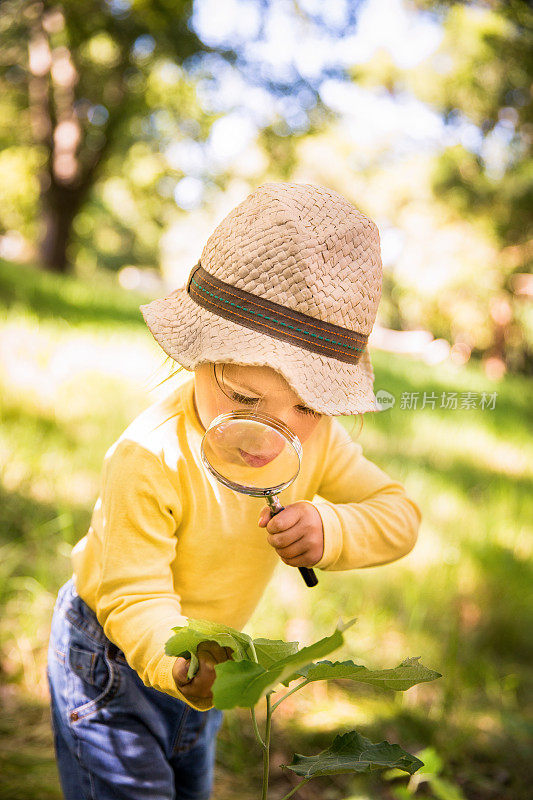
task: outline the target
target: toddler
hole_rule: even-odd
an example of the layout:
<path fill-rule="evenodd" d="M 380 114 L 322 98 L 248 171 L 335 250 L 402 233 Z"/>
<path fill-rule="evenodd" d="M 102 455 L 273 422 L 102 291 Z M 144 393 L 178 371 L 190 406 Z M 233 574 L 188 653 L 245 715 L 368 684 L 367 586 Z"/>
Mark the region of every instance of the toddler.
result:
<path fill-rule="evenodd" d="M 225 218 L 210 237 L 185 286 L 140 308 L 148 327 L 167 355 L 192 374 L 136 418 L 105 455 L 100 492 L 87 533 L 72 551 L 73 575 L 59 591 L 52 621 L 48 661 L 48 675 L 57 761 L 65 800 L 208 800 L 212 787 L 216 737 L 223 714 L 212 705 L 214 665 L 231 657 L 231 651 L 209 641 L 199 646 L 199 671 L 188 680 L 188 660 L 165 655 L 164 647 L 172 628 L 194 618 L 208 619 L 242 629 L 252 615 L 280 559 L 288 566 L 332 571 L 377 566 L 405 556 L 414 546 L 421 517 L 417 504 L 407 496 L 403 486 L 370 461 L 335 417 L 379 410 L 373 391 L 373 373 L 366 345 L 375 319 L 381 291 L 381 265 L 378 227 L 339 194 L 319 186 L 271 182 L 257 189 Z M 282 495 L 284 510 L 272 517 L 263 499 L 240 494 L 220 484 L 204 467 L 199 451 L 204 432 L 216 415 L 237 409 L 261 410 L 279 419 L 299 437 L 303 450 L 300 473 Z"/>

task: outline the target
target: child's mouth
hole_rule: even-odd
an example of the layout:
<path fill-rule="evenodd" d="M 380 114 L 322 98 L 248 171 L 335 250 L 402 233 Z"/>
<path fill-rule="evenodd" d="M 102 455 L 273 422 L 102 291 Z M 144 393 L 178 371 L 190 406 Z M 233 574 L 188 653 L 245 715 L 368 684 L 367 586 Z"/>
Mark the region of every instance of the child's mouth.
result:
<path fill-rule="evenodd" d="M 239 448 L 239 452 L 244 461 L 251 466 L 256 467 L 260 467 L 265 465 L 270 462 L 274 459 L 276 454 L 273 455 L 263 456 L 251 454 Z"/>

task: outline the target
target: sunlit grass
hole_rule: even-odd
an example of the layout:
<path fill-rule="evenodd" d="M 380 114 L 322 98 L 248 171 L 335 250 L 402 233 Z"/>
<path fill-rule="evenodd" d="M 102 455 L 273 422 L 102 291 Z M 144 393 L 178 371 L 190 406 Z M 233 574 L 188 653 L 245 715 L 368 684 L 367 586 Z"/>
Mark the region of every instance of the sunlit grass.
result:
<path fill-rule="evenodd" d="M 530 685 L 532 610 L 530 601 L 533 504 L 530 388 L 527 380 L 513 376 L 492 384 L 475 364 L 462 369 L 447 364 L 429 367 L 412 360 L 375 352 L 376 389 L 385 388 L 397 397 L 394 409 L 366 416 L 360 439 L 366 456 L 404 484 L 423 511 L 423 522 L 416 548 L 402 561 L 374 569 L 319 573 L 319 586 L 311 591 L 304 586 L 299 573 L 281 564 L 247 629 L 253 633 L 308 643 L 332 632 L 339 617 L 358 617 L 336 659 L 350 658 L 369 667 L 392 667 L 411 655 L 444 674 L 442 679 L 401 694 L 356 689 L 346 681 L 307 687 L 280 706 L 277 724 L 281 751 L 289 747 L 310 755 L 329 743 L 331 732 L 357 727 L 370 738 L 395 740 L 414 752 L 431 745 L 444 761 L 443 774 L 477 800 L 525 800 L 527 793 L 527 731 L 522 708 Z M 57 278 L 0 263 L 0 308 L 4 312 L 0 336 L 0 462 L 0 653 L 3 683 L 14 699 L 25 696 L 46 704 L 45 658 L 50 619 L 58 587 L 70 574 L 70 547 L 85 533 L 97 493 L 103 454 L 132 419 L 164 388 L 150 390 L 164 375 L 163 356 L 143 322 L 137 307 L 143 300 L 120 291 L 104 275 L 101 285 Z M 239 783 L 254 744 L 243 732 L 249 721 L 241 712 L 228 714 L 221 736 L 220 798 L 254 797 L 247 780 Z M 404 409 L 399 406 L 402 392 L 498 392 L 494 410 Z M 331 798 L 387 797 L 378 778 L 358 778 L 351 782 L 330 783 Z M 40 796 L 58 797 L 49 739 L 47 754 L 34 774 L 52 783 Z M 23 756 L 10 769 L 10 781 L 24 786 Z M 3 737 L 13 736 L 11 711 L 2 724 Z M 227 781 L 228 764 L 237 783 Z"/>

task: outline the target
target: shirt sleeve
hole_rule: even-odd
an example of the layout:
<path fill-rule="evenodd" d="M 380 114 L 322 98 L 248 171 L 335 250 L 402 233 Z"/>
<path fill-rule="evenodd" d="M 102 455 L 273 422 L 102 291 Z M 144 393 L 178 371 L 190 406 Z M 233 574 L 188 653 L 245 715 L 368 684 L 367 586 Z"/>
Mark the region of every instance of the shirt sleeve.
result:
<path fill-rule="evenodd" d="M 394 480 L 376 465 L 364 457 L 361 444 L 354 441 L 339 421 L 332 417 L 325 457 L 325 466 L 317 493 L 319 500 L 313 503 L 321 516 L 324 533 L 324 550 L 322 558 L 314 567 L 325 570 L 344 570 L 381 565 L 397 560 L 411 551 L 415 544 L 422 515 L 419 507 L 407 494 L 402 484 Z"/>
<path fill-rule="evenodd" d="M 144 684 L 180 699 L 195 708 L 205 710 L 211 706 L 207 701 L 205 706 L 194 705 L 178 691 L 172 675 L 172 669 L 176 659 L 164 654 L 165 643 L 172 634 L 172 626 L 185 625 L 186 619 L 181 613 L 180 598 L 175 591 L 171 566 L 176 556 L 177 531 L 182 515 L 181 502 L 160 458 L 134 441 L 121 439 L 107 455 L 104 464 L 101 496 L 104 544 L 101 577 L 97 590 L 95 612 L 106 636 L 122 650 L 129 664 L 139 675 Z"/>

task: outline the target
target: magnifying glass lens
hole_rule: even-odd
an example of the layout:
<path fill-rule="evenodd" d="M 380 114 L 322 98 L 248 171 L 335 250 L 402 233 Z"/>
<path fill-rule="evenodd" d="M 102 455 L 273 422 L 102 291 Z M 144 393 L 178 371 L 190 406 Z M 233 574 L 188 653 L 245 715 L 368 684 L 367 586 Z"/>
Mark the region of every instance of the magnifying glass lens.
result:
<path fill-rule="evenodd" d="M 301 455 L 301 444 L 295 435 L 279 421 L 265 414 L 252 414 L 248 412 L 233 412 L 221 415 L 213 421 L 203 437 L 202 448 L 202 455 L 204 462 L 217 478 L 235 490 L 251 494 L 254 490 L 261 495 L 278 491 L 292 482 L 299 472 Z"/>
<path fill-rule="evenodd" d="M 236 491 L 255 497 L 265 497 L 273 515 L 285 510 L 275 495 L 293 483 L 299 472 L 302 455 L 302 446 L 297 436 L 279 420 L 266 414 L 237 411 L 221 415 L 213 420 L 202 439 L 201 456 L 206 469 L 224 485 Z M 318 581 L 314 571 L 307 567 L 298 567 L 307 587 L 317 586 Z"/>

